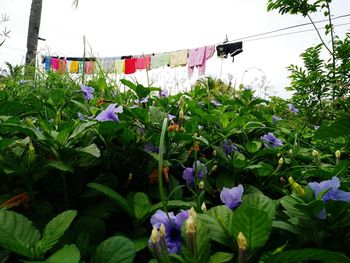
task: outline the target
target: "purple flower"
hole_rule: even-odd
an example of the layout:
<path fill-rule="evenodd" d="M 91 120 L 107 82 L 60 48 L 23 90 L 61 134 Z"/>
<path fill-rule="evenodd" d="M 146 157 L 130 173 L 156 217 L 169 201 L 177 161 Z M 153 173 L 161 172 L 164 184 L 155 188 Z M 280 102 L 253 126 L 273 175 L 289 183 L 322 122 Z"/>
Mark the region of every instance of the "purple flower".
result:
<path fill-rule="evenodd" d="M 277 121 L 281 120 L 283 119 L 274 115 L 272 117 L 272 121 L 273 123 Z"/>
<path fill-rule="evenodd" d="M 221 147 L 223 148 L 227 155 L 229 155 L 234 151 L 239 152 L 238 148 L 233 144 L 231 140 L 229 140 L 221 142 Z"/>
<path fill-rule="evenodd" d="M 316 198 L 321 191 L 328 189 L 330 189 L 323 195 L 322 200 L 324 202 L 331 200 L 349 202 L 350 202 L 350 192 L 346 192 L 338 189 L 340 186 L 340 181 L 338 177 L 334 176 L 333 176 L 331 180 L 327 180 L 320 182 L 322 183 L 312 182 L 308 184 L 311 188 L 313 191 Z M 318 216 L 321 220 L 326 218 L 326 212 L 324 208 L 319 214 Z"/>
<path fill-rule="evenodd" d="M 228 207 L 231 209 L 238 207 L 242 202 L 241 198 L 244 191 L 243 187 L 241 184 L 236 187 L 231 188 L 231 189 L 224 187 L 220 194 L 220 198 L 223 203 Z"/>
<path fill-rule="evenodd" d="M 98 115 L 97 115 L 95 119 L 99 121 L 112 121 L 119 122 L 118 116 L 117 113 L 121 113 L 123 112 L 123 108 L 122 106 L 118 106 L 116 109 L 116 104 L 110 104 L 107 108 Z"/>
<path fill-rule="evenodd" d="M 187 187 L 188 186 L 194 186 L 195 172 L 195 163 L 194 163 L 192 168 L 190 167 L 185 168 L 185 169 L 183 172 L 182 178 L 186 180 Z M 197 160 L 197 165 L 198 179 L 201 180 L 203 179 L 207 172 L 207 170 L 206 166 L 198 161 Z"/>
<path fill-rule="evenodd" d="M 161 210 L 157 210 L 155 214 L 151 217 L 150 221 L 153 227 L 160 228 L 161 224 L 164 224 L 165 228 L 165 233 L 166 245 L 169 253 L 177 253 L 177 254 L 181 253 L 181 229 L 182 225 L 188 217 L 188 211 L 181 211 L 175 216 L 173 212 L 168 213 L 169 218 L 167 216 L 165 212 Z"/>
<path fill-rule="evenodd" d="M 94 88 L 87 86 L 83 85 L 79 86 L 81 87 L 81 92 L 85 93 L 84 94 L 85 100 L 92 100 L 94 98 L 93 94 L 95 90 L 94 89 Z"/>
<path fill-rule="evenodd" d="M 146 104 L 148 101 L 148 97 L 144 97 L 146 98 L 142 98 L 141 100 L 138 99 L 134 100 L 134 104 L 137 105 L 140 103 L 142 104 Z"/>
<path fill-rule="evenodd" d="M 300 111 L 296 108 L 295 107 L 293 104 L 287 104 L 290 111 L 294 112 L 296 114 Z"/>
<path fill-rule="evenodd" d="M 85 118 L 79 111 L 77 114 L 79 119 L 82 121 L 86 119 Z"/>
<path fill-rule="evenodd" d="M 151 142 L 147 142 L 144 146 L 144 150 L 155 153 L 159 153 L 159 147 L 154 146 Z"/>
<path fill-rule="evenodd" d="M 283 146 L 283 142 L 279 139 L 275 137 L 273 133 L 269 133 L 263 136 L 262 137 L 262 138 L 265 142 L 265 147 L 274 148 L 278 147 L 279 146 Z"/>
<path fill-rule="evenodd" d="M 160 97 L 159 95 L 160 98 L 164 98 L 169 96 L 169 92 L 166 88 L 164 91 L 163 89 L 160 93 Z"/>
<path fill-rule="evenodd" d="M 211 103 L 216 106 L 219 107 L 223 105 L 218 101 L 216 99 L 212 99 L 214 100 L 211 100 Z"/>
<path fill-rule="evenodd" d="M 168 113 L 168 117 L 171 122 L 175 117 L 175 115 L 169 114 Z"/>

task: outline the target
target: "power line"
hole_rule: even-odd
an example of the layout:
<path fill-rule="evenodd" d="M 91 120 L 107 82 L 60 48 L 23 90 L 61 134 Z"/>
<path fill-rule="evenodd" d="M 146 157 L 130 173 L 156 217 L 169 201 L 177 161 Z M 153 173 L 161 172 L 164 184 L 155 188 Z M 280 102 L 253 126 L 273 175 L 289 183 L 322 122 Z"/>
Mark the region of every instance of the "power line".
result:
<path fill-rule="evenodd" d="M 291 29 L 308 25 L 312 25 L 311 21 L 307 23 L 304 23 L 286 27 L 270 31 L 262 33 L 260 33 L 236 39 L 228 41 L 229 42 L 234 42 L 243 40 L 251 38 L 260 36 L 274 33 Z M 341 18 L 348 17 L 350 16 L 350 14 L 345 14 L 343 15 L 342 15 L 332 18 L 332 20 L 336 20 Z M 325 20 L 319 20 L 314 22 L 314 24 L 329 21 L 328 19 L 323 19 Z"/>
<path fill-rule="evenodd" d="M 288 33 L 281 34 L 270 36 L 269 36 L 258 38 L 250 39 L 244 41 L 247 42 L 259 40 L 273 38 L 283 36 L 295 34 L 306 32 L 314 31 L 315 29 L 308 29 L 306 30 L 296 31 Z M 343 26 L 348 25 L 350 25 L 350 23 L 345 23 L 341 24 L 333 25 L 335 27 Z M 325 27 L 318 27 L 317 29 L 325 29 Z"/>

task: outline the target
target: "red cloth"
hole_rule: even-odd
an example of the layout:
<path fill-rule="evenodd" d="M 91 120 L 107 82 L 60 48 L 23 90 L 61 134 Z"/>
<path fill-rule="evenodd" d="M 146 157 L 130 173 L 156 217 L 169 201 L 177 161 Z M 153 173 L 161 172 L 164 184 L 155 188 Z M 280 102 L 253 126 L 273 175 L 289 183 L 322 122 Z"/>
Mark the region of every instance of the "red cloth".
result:
<path fill-rule="evenodd" d="M 136 63 L 138 59 L 136 58 L 128 58 L 130 59 L 125 59 L 125 74 L 131 74 L 136 72 Z"/>
<path fill-rule="evenodd" d="M 51 58 L 51 68 L 55 70 L 58 70 L 59 66 L 59 59 L 57 58 Z"/>
<path fill-rule="evenodd" d="M 150 67 L 150 60 L 151 60 L 150 56 L 145 56 L 147 57 L 142 57 L 137 59 L 136 64 L 136 69 L 149 69 Z"/>

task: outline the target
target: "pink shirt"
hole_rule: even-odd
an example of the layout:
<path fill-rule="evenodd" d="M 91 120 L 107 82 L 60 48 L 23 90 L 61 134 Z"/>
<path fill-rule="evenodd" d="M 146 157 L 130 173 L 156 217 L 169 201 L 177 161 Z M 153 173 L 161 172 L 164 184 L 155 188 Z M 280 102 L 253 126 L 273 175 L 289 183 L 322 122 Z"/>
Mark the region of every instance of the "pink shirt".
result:
<path fill-rule="evenodd" d="M 150 63 L 151 59 L 150 56 L 145 56 L 147 57 L 142 57 L 137 59 L 136 64 L 136 69 L 149 69 L 150 67 Z"/>
<path fill-rule="evenodd" d="M 212 57 L 215 52 L 215 46 L 206 46 L 198 48 L 189 50 L 188 65 L 188 73 L 190 77 L 193 73 L 195 67 L 199 67 L 198 68 L 199 75 L 203 75 L 205 74 L 205 70 L 206 60 L 207 60 Z"/>

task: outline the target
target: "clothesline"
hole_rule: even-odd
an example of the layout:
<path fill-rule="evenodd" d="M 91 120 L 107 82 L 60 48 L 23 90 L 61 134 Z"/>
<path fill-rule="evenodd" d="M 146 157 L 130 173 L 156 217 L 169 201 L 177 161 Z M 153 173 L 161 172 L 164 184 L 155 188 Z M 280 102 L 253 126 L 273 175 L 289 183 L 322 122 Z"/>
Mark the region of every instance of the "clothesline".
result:
<path fill-rule="evenodd" d="M 132 74 L 139 70 L 151 70 L 161 67 L 168 66 L 172 68 L 184 66 L 188 66 L 188 73 L 190 77 L 193 73 L 195 68 L 198 68 L 199 75 L 205 75 L 206 61 L 210 59 L 216 51 L 218 57 L 226 58 L 230 55 L 232 58 L 242 52 L 242 42 L 241 42 L 229 43 L 225 43 L 217 45 L 204 46 L 199 48 L 189 49 L 160 53 L 155 53 L 144 55 L 133 55 L 110 57 L 97 58 L 93 57 L 71 57 L 49 56 L 44 57 L 43 62 L 47 71 L 53 70 L 60 73 L 83 74 L 81 73 L 92 74 L 98 69 L 97 63 L 106 73 L 127 74 Z"/>

